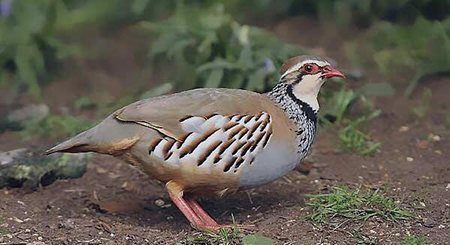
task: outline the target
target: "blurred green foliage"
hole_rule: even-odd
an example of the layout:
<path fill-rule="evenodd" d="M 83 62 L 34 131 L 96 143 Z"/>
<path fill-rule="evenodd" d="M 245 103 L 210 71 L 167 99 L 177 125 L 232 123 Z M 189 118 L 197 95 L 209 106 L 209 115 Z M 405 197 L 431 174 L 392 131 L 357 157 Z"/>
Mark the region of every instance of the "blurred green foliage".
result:
<path fill-rule="evenodd" d="M 141 13 L 139 9 L 143 1 L 135 0 L 130 3 L 119 0 L 111 0 L 107 2 L 103 0 L 35 0 L 31 1 L 17 0 L 1 0 L 0 33 L 0 84 L 7 84 L 12 92 L 16 94 L 21 90 L 27 91 L 36 98 L 41 97 L 41 85 L 47 81 L 51 74 L 57 73 L 62 61 L 75 55 L 85 55 L 82 49 L 83 37 L 78 37 L 89 32 L 82 32 L 90 29 L 122 24 L 132 23 L 138 19 L 136 15 Z M 149 13 L 159 10 L 159 8 L 154 8 Z M 166 5 L 162 6 L 166 9 L 170 7 Z M 89 27 L 84 29 L 80 27 Z"/>
<path fill-rule="evenodd" d="M 410 95 L 419 81 L 426 75 L 450 71 L 450 1 L 408 0 L 393 1 L 385 0 L 329 0 L 317 1 L 311 0 L 299 1 L 291 0 L 281 1 L 259 0 L 240 1 L 202 0 L 183 1 L 173 0 L 162 1 L 150 0 L 59 0 L 0 0 L 0 84 L 6 84 L 12 93 L 27 91 L 39 99 L 42 86 L 60 71 L 66 60 L 74 57 L 86 60 L 96 56 L 96 50 L 82 50 L 91 34 L 126 28 L 148 33 L 149 64 L 147 68 L 161 73 L 162 81 L 151 90 L 133 97 L 129 96 L 119 99 L 101 101 L 83 97 L 74 102 L 71 108 L 77 111 L 87 108 L 95 108 L 99 117 L 122 105 L 137 99 L 198 87 L 221 87 L 240 88 L 258 91 L 265 91 L 278 81 L 277 69 L 285 59 L 308 52 L 282 41 L 267 30 L 284 20 L 293 17 L 304 16 L 317 20 L 318 25 L 310 28 L 338 28 L 346 41 L 347 56 L 356 68 L 371 69 L 375 68 L 389 78 L 384 83 L 364 83 L 358 91 L 343 87 L 322 93 L 322 98 L 329 106 L 324 106 L 328 110 L 321 113 L 321 121 L 332 121 L 341 122 L 351 105 L 364 100 L 366 96 L 393 96 L 396 92 L 396 77 L 404 75 L 410 82 L 404 94 Z M 51 130 L 57 119 L 43 122 L 42 128 Z M 364 38 L 350 39 L 345 35 L 356 30 Z M 60 119 L 71 125 L 79 124 L 64 116 Z M 64 134 L 74 131 L 75 126 L 60 130 Z M 412 113 L 420 117 L 423 110 L 419 108 Z M 324 115 L 331 115 L 334 120 L 328 120 Z M 356 138 L 361 139 L 363 134 L 356 133 Z M 347 128 L 347 133 L 358 132 Z"/>
<path fill-rule="evenodd" d="M 46 75 L 47 69 L 46 65 L 51 61 L 65 58 L 73 52 L 73 48 L 66 44 L 56 37 L 56 26 L 64 19 L 63 14 L 63 10 L 64 6 L 62 2 L 49 0 L 38 0 L 36 1 L 10 1 L 12 5 L 10 14 L 0 19 L 0 83 L 9 83 L 13 92 L 16 92 L 23 85 L 27 85 L 30 93 L 37 97 L 40 96 L 40 86 L 38 82 L 39 77 Z"/>
<path fill-rule="evenodd" d="M 167 71 L 169 77 L 175 80 L 178 90 L 201 86 L 214 87 L 221 86 L 263 91 L 268 84 L 255 81 L 276 81 L 275 68 L 286 58 L 306 52 L 279 40 L 273 35 L 257 27 L 239 24 L 235 19 L 255 23 L 269 23 L 293 16 L 309 16 L 318 19 L 323 26 L 332 22 L 344 29 L 353 26 L 368 28 L 368 42 L 349 43 L 349 58 L 358 64 L 374 62 L 380 71 L 388 74 L 405 67 L 415 71 L 405 95 L 409 95 L 423 76 L 438 72 L 448 72 L 450 52 L 448 37 L 450 22 L 446 19 L 450 12 L 450 1 L 404 0 L 399 1 L 377 0 L 367 0 L 281 1 L 257 0 L 243 1 L 234 0 L 228 1 L 200 0 L 192 1 L 163 1 L 135 0 L 128 2 L 117 0 L 106 1 L 98 0 L 65 0 L 59 1 L 47 0 L 25 1 L 10 1 L 10 13 L 0 17 L 0 83 L 9 83 L 13 93 L 24 87 L 37 98 L 40 94 L 40 85 L 56 72 L 60 61 L 81 52 L 80 37 L 66 37 L 79 34 L 80 27 L 102 28 L 120 25 L 124 26 L 139 23 L 149 30 L 154 39 L 150 44 L 150 57 L 161 65 L 173 65 L 178 72 Z"/>
<path fill-rule="evenodd" d="M 79 117 L 71 116 L 67 116 L 51 115 L 46 118 L 40 121 L 29 120 L 22 122 L 24 130 L 20 132 L 24 140 L 28 140 L 34 137 L 51 137 L 49 138 L 67 137 L 72 136 L 95 125 L 92 121 Z"/>
<path fill-rule="evenodd" d="M 406 75 L 410 78 L 410 82 L 405 91 L 405 96 L 410 96 L 417 85 L 420 79 L 427 75 L 446 72 L 450 72 L 450 19 L 443 21 L 430 21 L 420 17 L 411 25 L 397 25 L 387 22 L 380 22 L 373 26 L 368 32 L 367 40 L 350 47 L 352 53 L 359 53 L 358 57 L 350 56 L 355 63 L 364 63 L 368 66 L 374 61 L 379 71 L 387 75 Z M 407 73 L 413 74 L 412 76 Z"/>
<path fill-rule="evenodd" d="M 190 8 L 182 4 L 178 4 L 174 15 L 162 22 L 141 22 L 142 26 L 158 37 L 151 44 L 150 56 L 153 60 L 171 69 L 178 89 L 186 89 L 196 87 L 219 87 L 242 88 L 260 91 L 266 90 L 269 84 L 277 81 L 277 67 L 286 59 L 305 52 L 300 49 L 279 40 L 273 35 L 262 29 L 237 23 L 229 14 L 225 13 L 223 5 L 214 5 L 209 10 Z"/>

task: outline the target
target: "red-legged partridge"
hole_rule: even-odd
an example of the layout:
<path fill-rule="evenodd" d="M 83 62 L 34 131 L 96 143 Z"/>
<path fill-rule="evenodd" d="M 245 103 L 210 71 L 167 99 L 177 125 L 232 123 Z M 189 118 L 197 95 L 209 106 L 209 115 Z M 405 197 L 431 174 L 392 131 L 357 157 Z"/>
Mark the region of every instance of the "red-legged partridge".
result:
<path fill-rule="evenodd" d="M 116 111 L 96 126 L 48 150 L 46 154 L 58 152 L 85 152 L 89 151 L 116 156 L 165 184 L 171 199 L 196 229 L 213 230 L 223 226 L 217 224 L 199 205 L 194 198 L 205 196 L 221 197 L 235 192 L 240 189 L 253 187 L 268 183 L 284 175 L 295 167 L 308 154 L 315 135 L 317 115 L 319 108 L 317 97 L 320 89 L 325 80 L 332 77 L 345 77 L 342 73 L 330 66 L 328 62 L 320 58 L 308 56 L 299 56 L 289 60 L 282 66 L 280 82 L 268 93 L 262 94 L 238 89 L 210 88 L 192 90 L 170 95 L 141 100 Z"/>

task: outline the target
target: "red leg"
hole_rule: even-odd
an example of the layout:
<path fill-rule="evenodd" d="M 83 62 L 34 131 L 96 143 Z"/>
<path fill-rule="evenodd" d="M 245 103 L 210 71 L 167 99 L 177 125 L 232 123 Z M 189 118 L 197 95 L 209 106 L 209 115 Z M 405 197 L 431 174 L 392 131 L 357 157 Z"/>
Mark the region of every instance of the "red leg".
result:
<path fill-rule="evenodd" d="M 204 225 L 204 223 L 191 208 L 187 202 L 181 197 L 173 197 L 171 194 L 170 197 L 173 202 L 189 221 L 193 227 L 200 227 Z"/>
<path fill-rule="evenodd" d="M 195 200 L 191 199 L 187 201 L 183 199 L 183 187 L 177 183 L 172 181 L 166 182 L 166 188 L 169 193 L 170 198 L 179 209 L 189 221 L 194 228 L 203 230 L 214 231 L 221 228 L 234 228 L 236 225 L 218 225 L 200 206 Z M 238 228 L 242 228 L 246 229 L 252 227 L 252 225 L 237 225 Z"/>
<path fill-rule="evenodd" d="M 197 215 L 197 216 L 209 226 L 213 227 L 218 225 L 215 220 L 208 215 L 202 208 L 195 199 L 188 199 L 187 202 L 188 204 L 191 208 Z"/>
<path fill-rule="evenodd" d="M 207 230 L 212 231 L 216 231 L 221 228 L 230 229 L 240 228 L 243 229 L 251 229 L 255 226 L 251 225 L 243 225 L 235 224 L 225 225 L 221 225 L 217 224 L 215 220 L 208 215 L 198 203 L 198 202 L 193 199 L 188 199 L 187 202 L 191 208 L 196 214 L 204 223 L 205 224 L 201 227 L 196 227 L 199 229 Z"/>
<path fill-rule="evenodd" d="M 183 195 L 183 187 L 177 183 L 172 181 L 170 181 L 166 183 L 166 188 L 172 201 L 189 221 L 194 228 L 197 228 L 202 227 L 205 225 L 203 220 L 198 216 L 190 206 L 189 203 L 184 200 Z"/>

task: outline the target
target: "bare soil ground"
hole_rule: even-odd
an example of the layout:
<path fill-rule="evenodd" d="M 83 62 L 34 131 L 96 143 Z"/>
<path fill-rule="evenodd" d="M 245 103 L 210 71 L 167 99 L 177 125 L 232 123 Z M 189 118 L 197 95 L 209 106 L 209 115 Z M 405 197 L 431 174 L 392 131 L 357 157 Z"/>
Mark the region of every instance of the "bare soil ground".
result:
<path fill-rule="evenodd" d="M 271 238 L 278 244 L 356 244 L 357 240 L 351 231 L 360 224 L 348 223 L 336 229 L 316 228 L 308 221 L 301 219 L 308 213 L 305 194 L 313 194 L 328 186 L 361 186 L 379 188 L 386 187 L 395 196 L 414 206 L 419 203 L 422 208 L 415 210 L 416 218 L 395 223 L 377 219 L 369 219 L 360 231 L 363 235 L 377 239 L 378 244 L 400 244 L 407 233 L 427 237 L 431 244 L 450 244 L 450 132 L 445 120 L 450 110 L 450 78 L 433 78 L 418 87 L 416 94 L 410 100 L 399 96 L 376 99 L 375 106 L 383 109 L 383 114 L 369 123 L 368 129 L 373 138 L 382 143 L 380 150 L 372 156 L 365 157 L 340 153 L 337 149 L 336 130 L 332 127 L 321 132 L 318 136 L 310 159 L 314 167 L 307 176 L 296 171 L 270 184 L 220 200 L 205 200 L 201 202 L 206 210 L 221 223 L 229 223 L 233 213 L 238 223 L 256 225 L 255 229 L 243 233 L 260 234 Z M 161 183 L 150 179 L 145 175 L 112 157 L 96 155 L 92 160 L 85 175 L 79 179 L 61 180 L 30 193 L 20 189 L 0 189 L 0 244 L 175 244 L 197 234 L 170 200 Z M 417 122 L 411 115 L 411 108 L 422 103 L 421 93 L 426 88 L 430 88 L 433 94 L 430 108 L 426 116 Z M 0 134 L 0 151 L 8 150 L 25 146 L 14 133 Z M 50 89 L 60 93 L 58 98 L 54 97 L 55 108 L 71 97 L 65 98 L 64 93 L 68 93 L 64 83 L 53 83 Z M 32 147 L 42 150 L 54 143 L 49 140 L 32 143 Z M 429 134 L 440 136 L 440 141 L 429 141 Z M 88 89 L 79 87 L 82 92 Z"/>

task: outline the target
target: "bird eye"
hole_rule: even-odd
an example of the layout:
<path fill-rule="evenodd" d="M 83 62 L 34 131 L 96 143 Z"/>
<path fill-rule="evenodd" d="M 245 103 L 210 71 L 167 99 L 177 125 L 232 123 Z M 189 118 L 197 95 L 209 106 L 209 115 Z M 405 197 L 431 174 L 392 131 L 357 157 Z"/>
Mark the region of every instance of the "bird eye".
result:
<path fill-rule="evenodd" d="M 313 69 L 314 68 L 310 65 L 308 63 L 305 67 L 305 71 L 308 71 L 306 72 L 311 73 Z"/>
<path fill-rule="evenodd" d="M 319 68 L 316 64 L 310 63 L 308 63 L 304 65 L 301 70 L 303 73 L 312 74 L 314 74 L 318 72 Z"/>

